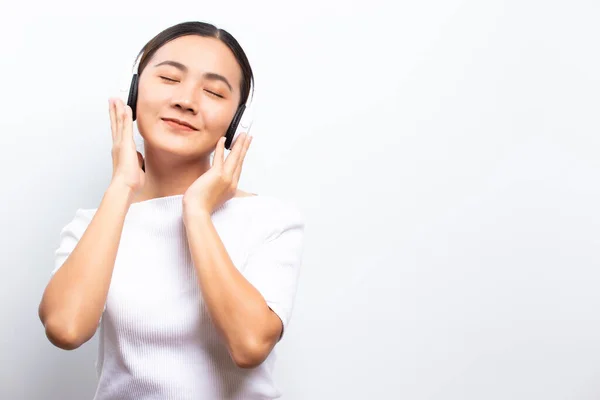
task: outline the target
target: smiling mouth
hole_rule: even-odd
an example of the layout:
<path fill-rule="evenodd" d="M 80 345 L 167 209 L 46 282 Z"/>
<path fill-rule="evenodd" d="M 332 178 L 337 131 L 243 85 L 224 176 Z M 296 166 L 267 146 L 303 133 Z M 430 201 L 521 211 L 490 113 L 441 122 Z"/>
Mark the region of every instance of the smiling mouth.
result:
<path fill-rule="evenodd" d="M 162 121 L 166 123 L 169 127 L 177 130 L 186 131 L 196 131 L 196 129 L 186 125 L 182 124 L 179 123 L 173 120 L 167 119 L 162 119 Z"/>

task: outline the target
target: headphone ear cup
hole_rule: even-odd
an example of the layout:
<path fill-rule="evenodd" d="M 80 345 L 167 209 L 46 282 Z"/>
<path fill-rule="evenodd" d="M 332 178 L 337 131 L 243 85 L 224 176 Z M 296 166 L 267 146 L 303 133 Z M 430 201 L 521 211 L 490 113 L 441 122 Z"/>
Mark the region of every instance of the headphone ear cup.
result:
<path fill-rule="evenodd" d="M 225 138 L 226 136 L 225 147 L 228 150 L 230 150 L 240 121 L 241 121 L 243 115 L 246 108 L 245 104 L 241 104 L 238 108 L 226 133 Z"/>
<path fill-rule="evenodd" d="M 136 119 L 136 111 L 138 92 L 138 74 L 134 74 L 131 83 L 128 98 L 127 105 L 131 107 L 132 111 L 132 120 L 135 121 Z"/>

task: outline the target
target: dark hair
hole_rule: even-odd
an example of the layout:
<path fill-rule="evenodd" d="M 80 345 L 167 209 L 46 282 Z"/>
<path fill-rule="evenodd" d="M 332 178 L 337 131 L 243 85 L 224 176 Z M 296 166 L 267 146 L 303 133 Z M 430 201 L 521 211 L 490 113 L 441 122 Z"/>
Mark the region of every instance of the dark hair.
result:
<path fill-rule="evenodd" d="M 249 96 L 251 87 L 254 88 L 254 76 L 250 64 L 244 51 L 235 38 L 225 30 L 218 28 L 211 24 L 197 21 L 190 21 L 177 24 L 162 31 L 149 41 L 141 50 L 136 58 L 136 62 L 142 55 L 138 68 L 137 74 L 140 75 L 156 51 L 168 42 L 182 36 L 195 35 L 217 38 L 226 45 L 233 53 L 242 71 L 242 80 L 240 90 L 240 104 L 245 104 Z"/>

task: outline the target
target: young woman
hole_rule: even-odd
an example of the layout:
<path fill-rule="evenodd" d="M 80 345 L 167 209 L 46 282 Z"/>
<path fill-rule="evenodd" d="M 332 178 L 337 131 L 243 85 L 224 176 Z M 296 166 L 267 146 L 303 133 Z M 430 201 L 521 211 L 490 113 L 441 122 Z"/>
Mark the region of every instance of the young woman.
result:
<path fill-rule="evenodd" d="M 236 188 L 252 137 L 240 134 L 226 157 L 225 136 L 239 107 L 247 102 L 254 77 L 244 51 L 230 34 L 207 23 L 187 22 L 170 27 L 149 41 L 140 52 L 138 97 L 135 111 L 118 99 L 109 99 L 109 110 L 112 132 L 113 177 L 97 209 L 79 209 L 61 232 L 55 267 L 40 304 L 39 314 L 49 341 L 62 349 L 75 349 L 93 337 L 99 327 L 96 400 L 121 399 L 272 399 L 281 395 L 273 381 L 274 346 L 278 343 L 290 319 L 302 255 L 304 224 L 301 213 L 291 204 L 272 197 L 246 193 Z M 144 159 L 136 150 L 132 135 L 133 111 L 144 143 Z"/>

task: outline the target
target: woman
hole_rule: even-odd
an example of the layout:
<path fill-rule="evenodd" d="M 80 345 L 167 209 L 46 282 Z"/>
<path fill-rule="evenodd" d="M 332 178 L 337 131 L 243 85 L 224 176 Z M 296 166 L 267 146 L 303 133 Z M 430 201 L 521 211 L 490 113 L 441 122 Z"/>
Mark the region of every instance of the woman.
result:
<path fill-rule="evenodd" d="M 140 52 L 138 97 L 135 109 L 138 128 L 144 140 L 145 160 L 136 150 L 132 134 L 132 109 L 116 98 L 109 101 L 112 136 L 113 175 L 97 210 L 78 209 L 72 221 L 63 228 L 54 271 L 40 303 L 39 314 L 49 340 L 61 349 L 76 349 L 91 338 L 100 327 L 97 369 L 99 379 L 95 399 L 267 399 L 281 396 L 273 380 L 274 347 L 289 324 L 303 246 L 303 218 L 295 207 L 275 198 L 244 192 L 236 188 L 251 139 L 247 134 L 240 135 L 226 157 L 224 136 L 238 107 L 247 101 L 253 81 L 252 70 L 242 48 L 230 34 L 206 23 L 188 22 L 170 27 L 153 38 Z"/>

